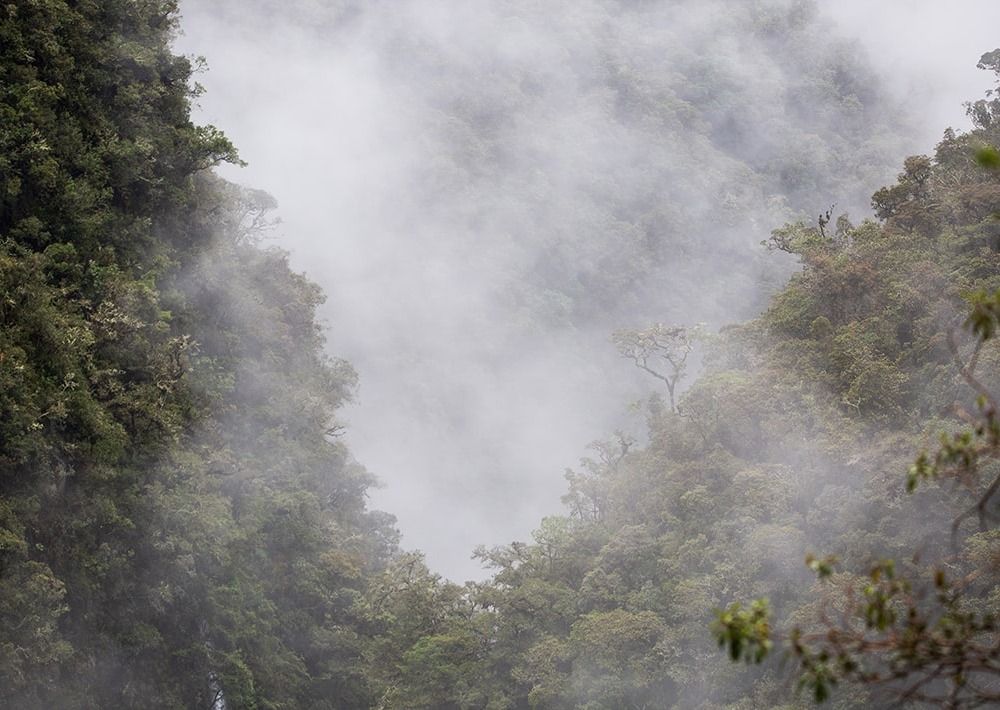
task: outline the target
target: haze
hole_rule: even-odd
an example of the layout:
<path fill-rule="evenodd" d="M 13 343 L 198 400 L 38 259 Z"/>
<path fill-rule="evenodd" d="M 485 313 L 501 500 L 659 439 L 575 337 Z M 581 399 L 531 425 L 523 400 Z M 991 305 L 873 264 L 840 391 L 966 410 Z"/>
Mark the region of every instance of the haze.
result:
<path fill-rule="evenodd" d="M 658 285 L 587 319 L 568 312 L 562 295 L 510 281 L 539 259 L 511 235 L 537 230 L 542 247 L 548 234 L 565 230 L 561 238 L 584 262 L 593 243 L 587 229 L 624 229 L 603 215 L 580 215 L 575 194 L 594 187 L 579 176 L 605 173 L 609 192 L 647 190 L 632 168 L 662 156 L 644 143 L 644 128 L 627 133 L 606 121 L 599 105 L 557 79 L 565 63 L 587 59 L 570 55 L 544 25 L 497 26 L 498 16 L 475 3 L 401 3 L 397 23 L 487 84 L 496 64 L 537 67 L 545 86 L 565 87 L 543 103 L 511 108 L 521 128 L 505 171 L 473 176 L 446 162 L 440 145 L 467 141 L 464 151 L 487 150 L 429 109 L 442 76 L 386 74 L 376 27 L 361 17 L 351 34 L 327 42 L 305 15 L 272 14 L 265 23 L 238 22 L 207 1 L 185 0 L 178 51 L 207 57 L 210 71 L 198 79 L 207 88 L 195 120 L 220 126 L 234 141 L 250 167 L 223 171 L 227 178 L 269 191 L 280 204 L 275 244 L 292 252 L 292 263 L 320 284 L 328 296 L 325 315 L 331 355 L 348 358 L 360 372 L 361 387 L 346 436 L 354 455 L 386 484 L 371 503 L 398 516 L 404 547 L 424 550 L 431 568 L 456 580 L 484 575 L 470 556 L 474 547 L 526 539 L 544 515 L 560 512 L 565 470 L 587 453 L 586 445 L 621 428 L 641 435 L 643 418 L 628 407 L 656 386 L 617 356 L 608 338 L 612 327 L 660 321 L 719 325 L 750 316 L 791 267 L 759 249 L 760 239 L 784 220 L 815 215 L 830 203 L 760 206 L 768 191 L 733 198 L 760 207 L 753 220 L 737 223 L 719 239 L 732 258 L 714 258 L 719 268 L 664 271 Z M 835 1 L 820 4 L 831 19 L 829 34 L 856 36 L 911 121 L 910 135 L 885 134 L 880 156 L 898 167 L 909 152 L 930 152 L 944 126 L 967 127 L 961 102 L 980 98 L 990 79 L 974 67 L 980 55 L 995 46 L 1000 10 L 994 2 Z M 867 196 L 895 172 L 875 167 L 855 188 L 829 198 L 859 218 Z M 719 208 L 708 198 L 729 178 L 720 175 L 718 184 L 691 186 L 690 193 L 670 196 L 689 220 Z M 629 50 L 633 65 L 641 71 L 656 50 L 656 39 L 685 37 L 683 27 L 649 26 L 649 44 Z M 541 332 L 523 317 L 527 298 L 541 298 L 557 327 Z M 519 213 L 525 192 L 537 191 L 541 217 Z M 590 32 L 584 5 L 573 11 L 581 33 Z M 766 87 L 768 66 L 743 67 Z M 927 55 L 927 37 L 948 53 Z M 614 257 L 595 248 L 595 264 Z M 696 11 L 688 18 L 694 28 L 704 19 Z M 289 6 L 307 13 L 307 2 Z"/>

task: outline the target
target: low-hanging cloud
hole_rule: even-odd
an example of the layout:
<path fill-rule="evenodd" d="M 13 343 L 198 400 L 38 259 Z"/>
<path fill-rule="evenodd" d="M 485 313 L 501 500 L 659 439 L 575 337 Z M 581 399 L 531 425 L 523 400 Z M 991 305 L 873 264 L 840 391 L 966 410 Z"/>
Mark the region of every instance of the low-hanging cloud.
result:
<path fill-rule="evenodd" d="M 431 567 L 455 579 L 482 576 L 469 557 L 474 546 L 525 538 L 543 515 L 558 510 L 565 467 L 577 460 L 587 443 L 619 427 L 642 427 L 627 407 L 651 388 L 608 342 L 611 328 L 663 321 L 722 323 L 750 316 L 793 265 L 775 263 L 757 245 L 773 226 L 826 209 L 833 200 L 856 215 L 906 152 L 921 147 L 880 117 L 855 117 L 872 166 L 841 194 L 829 195 L 832 183 L 801 184 L 791 199 L 761 176 L 779 168 L 817 181 L 811 161 L 837 166 L 842 157 L 823 132 L 845 120 L 848 109 L 820 116 L 808 102 L 796 109 L 816 126 L 785 137 L 768 131 L 782 119 L 788 66 L 750 36 L 739 42 L 725 3 L 678 3 L 612 16 L 604 3 L 422 2 L 343 4 L 343 13 L 302 2 L 255 22 L 268 3 L 240 4 L 244 17 L 225 13 L 226 4 L 204 5 L 186 1 L 179 50 L 208 57 L 199 121 L 220 125 L 251 165 L 226 177 L 273 193 L 280 205 L 282 246 L 293 251 L 291 262 L 324 287 L 330 351 L 353 362 L 361 378 L 359 404 L 349 412 L 348 442 L 355 455 L 387 484 L 372 503 L 398 515 L 406 546 L 426 550 Z M 929 127 L 917 126 L 921 141 L 947 124 L 961 124 L 962 110 L 928 72 L 926 32 L 867 33 L 858 2 L 826 3 L 822 9 L 859 36 L 878 68 L 893 72 L 895 86 L 924 86 Z M 670 73 L 716 72 L 708 78 L 745 103 L 695 110 L 707 101 Z M 983 27 L 996 11 L 987 3 L 970 3 L 965 13 L 978 22 L 945 24 L 925 2 L 915 12 L 895 10 L 894 22 L 926 20 L 936 27 Z"/>

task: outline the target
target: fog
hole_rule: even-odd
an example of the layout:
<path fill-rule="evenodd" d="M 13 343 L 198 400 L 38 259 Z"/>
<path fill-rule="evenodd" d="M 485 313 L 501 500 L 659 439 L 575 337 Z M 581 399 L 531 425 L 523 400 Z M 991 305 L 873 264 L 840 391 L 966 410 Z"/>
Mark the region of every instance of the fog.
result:
<path fill-rule="evenodd" d="M 904 104 L 919 120 L 919 137 L 922 152 L 930 152 L 946 126 L 968 129 L 970 125 L 964 114 L 963 102 L 978 100 L 990 85 L 989 75 L 975 68 L 980 56 L 998 45 L 996 28 L 1000 22 L 1000 5 L 986 0 L 959 0 L 953 3 L 942 3 L 935 0 L 882 0 L 875 2 L 860 0 L 825 0 L 823 8 L 849 36 L 856 37 L 868 52 L 874 64 L 884 75 L 891 77 L 890 86 Z"/>
<path fill-rule="evenodd" d="M 585 454 L 587 444 L 620 428 L 642 434 L 642 413 L 633 405 L 656 387 L 613 351 L 610 330 L 654 321 L 721 324 L 751 316 L 793 266 L 758 247 L 761 239 L 782 221 L 816 215 L 834 202 L 861 218 L 866 196 L 890 176 L 908 152 L 929 152 L 945 127 L 967 128 L 961 101 L 980 98 L 990 78 L 974 66 L 980 55 L 998 43 L 989 35 L 1000 23 L 996 2 L 829 1 L 820 6 L 831 18 L 826 33 L 856 37 L 859 62 L 867 52 L 898 107 L 900 124 L 883 123 L 867 140 L 872 170 L 856 170 L 857 185 L 820 181 L 814 203 L 804 193 L 787 199 L 725 155 L 688 141 L 680 128 L 610 120 L 605 94 L 580 84 L 595 63 L 607 62 L 648 82 L 671 67 L 657 64 L 663 46 L 675 56 L 702 52 L 713 23 L 726 24 L 718 3 L 668 19 L 651 10 L 648 26 L 609 27 L 597 18 L 600 3 L 554 3 L 532 15 L 506 16 L 503 3 L 400 2 L 391 12 L 350 11 L 350 4 L 295 2 L 254 22 L 255 4 L 184 0 L 178 51 L 208 59 L 194 120 L 220 126 L 236 144 L 249 167 L 222 169 L 224 177 L 271 192 L 280 206 L 273 244 L 292 252 L 292 264 L 321 285 L 329 299 L 322 313 L 332 356 L 348 358 L 362 379 L 345 437 L 355 456 L 384 482 L 370 504 L 397 515 L 405 547 L 424 550 L 431 568 L 455 580 L 482 577 L 472 548 L 527 538 L 544 515 L 560 512 L 565 470 Z M 633 252 L 615 245 L 647 238 L 624 214 L 629 196 L 662 202 L 670 244 L 631 281 Z M 733 75 L 763 92 L 781 82 L 785 68 L 724 45 L 712 48 L 731 64 Z M 766 163 L 784 148 L 750 129 L 731 151 L 749 164 Z M 812 130 L 796 136 L 808 154 L 828 149 L 808 143 L 832 121 L 818 116 Z M 683 234 L 710 224 L 718 252 L 700 253 L 707 237 Z M 771 124 L 765 96 L 754 128 Z M 393 61 L 393 54 L 430 57 L 416 65 Z M 597 47 L 623 47 L 609 61 Z M 457 101 L 458 76 L 469 84 Z M 599 192 L 595 207 L 581 197 Z M 521 78 L 517 91 L 503 84 Z"/>

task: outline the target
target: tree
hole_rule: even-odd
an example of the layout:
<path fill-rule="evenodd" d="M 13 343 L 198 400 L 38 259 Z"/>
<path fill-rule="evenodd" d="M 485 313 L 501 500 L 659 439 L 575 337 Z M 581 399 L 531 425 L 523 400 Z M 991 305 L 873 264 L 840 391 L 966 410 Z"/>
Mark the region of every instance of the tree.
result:
<path fill-rule="evenodd" d="M 676 387 L 685 371 L 688 357 L 693 349 L 700 327 L 666 326 L 660 323 L 656 323 L 643 329 L 627 328 L 616 330 L 612 335 L 612 340 L 623 357 L 632 360 L 637 367 L 647 372 L 664 383 L 668 392 L 671 412 L 676 412 Z"/>
<path fill-rule="evenodd" d="M 1000 96 L 997 89 L 991 89 L 986 92 L 986 98 L 975 102 L 966 104 L 967 113 L 977 128 L 986 129 L 995 129 L 1000 118 Z M 1000 80 L 1000 48 L 983 54 L 977 64 L 977 68 L 990 71 Z"/>

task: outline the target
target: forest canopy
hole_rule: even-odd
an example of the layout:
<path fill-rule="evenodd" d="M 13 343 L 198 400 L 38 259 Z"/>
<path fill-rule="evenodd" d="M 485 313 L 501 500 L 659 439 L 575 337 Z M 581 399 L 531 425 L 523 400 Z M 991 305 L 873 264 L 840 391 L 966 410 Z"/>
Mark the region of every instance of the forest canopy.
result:
<path fill-rule="evenodd" d="M 337 430 L 336 410 L 353 392 L 356 377 L 348 364 L 327 358 L 314 311 L 323 298 L 317 287 L 289 270 L 284 253 L 257 247 L 259 219 L 271 205 L 260 194 L 224 183 L 210 171 L 219 161 L 239 162 L 236 150 L 219 130 L 192 124 L 189 103 L 196 94 L 190 61 L 169 51 L 176 22 L 174 2 L 54 2 L 4 4 L 0 10 L 0 142 L 0 619 L 0 704 L 9 707 L 210 707 L 213 689 L 224 688 L 228 707 L 316 707 L 334 694 L 338 705 L 364 706 L 355 604 L 367 576 L 382 567 L 396 547 L 392 518 L 364 509 L 364 491 L 374 480 L 330 433 Z"/>

